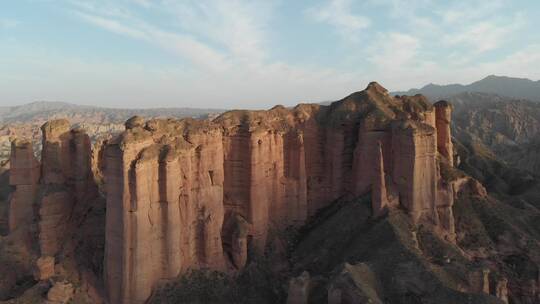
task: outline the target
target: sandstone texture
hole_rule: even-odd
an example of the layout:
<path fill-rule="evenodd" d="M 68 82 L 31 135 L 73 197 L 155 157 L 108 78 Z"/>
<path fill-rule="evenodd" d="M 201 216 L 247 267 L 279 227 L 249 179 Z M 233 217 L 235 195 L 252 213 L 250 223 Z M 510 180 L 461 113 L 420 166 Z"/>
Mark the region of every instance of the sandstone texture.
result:
<path fill-rule="evenodd" d="M 52 287 L 47 293 L 47 297 L 46 304 L 65 304 L 69 302 L 73 296 L 73 287 L 70 283 L 60 282 L 56 282 Z"/>
<path fill-rule="evenodd" d="M 55 274 L 55 261 L 54 257 L 48 256 L 42 256 L 36 261 L 34 271 L 34 279 L 37 281 L 43 281 L 48 279 L 54 276 Z"/>
<path fill-rule="evenodd" d="M 453 194 L 452 185 L 442 182 L 439 166 L 439 154 L 450 162 L 453 154 L 450 138 L 449 106 L 434 107 L 421 95 L 392 97 L 380 84 L 371 83 L 366 90 L 355 93 L 329 106 L 302 104 L 290 109 L 278 105 L 267 111 L 229 111 L 212 120 L 176 120 L 132 118 L 125 123 L 126 131 L 108 143 L 104 149 L 104 180 L 107 197 L 107 213 L 105 259 L 105 283 L 109 301 L 116 303 L 144 303 L 158 280 L 174 277 L 191 268 L 240 269 L 246 264 L 249 252 L 263 252 L 276 232 L 291 226 L 300 226 L 320 209 L 343 197 L 357 197 L 371 193 L 374 217 L 382 216 L 392 208 L 403 207 L 415 222 L 428 224 L 453 238 L 454 231 L 452 214 Z"/>
<path fill-rule="evenodd" d="M 97 188 L 94 181 L 91 160 L 91 143 L 88 135 L 81 129 L 71 129 L 70 123 L 66 120 L 55 120 L 42 125 L 43 138 L 42 165 L 42 173 L 39 202 L 39 235 L 40 251 L 42 255 L 53 256 L 57 254 L 72 231 L 73 225 L 80 210 L 85 208 L 86 203 L 95 198 L 97 194 Z"/>
<path fill-rule="evenodd" d="M 15 126 L 0 129 L 0 149 L 9 141 L 10 161 L 1 164 L 10 175 L 4 186 L 10 202 L 0 210 L 8 215 L 9 235 L 0 239 L 0 268 L 7 274 L 0 282 L 0 300 L 33 296 L 51 303 L 146 303 L 159 286 L 184 286 L 178 299 L 194 299 L 208 287 L 215 302 L 234 303 L 246 292 L 257 303 L 365 303 L 400 302 L 453 303 L 535 303 L 540 295 L 538 270 L 540 246 L 534 236 L 539 214 L 532 203 L 535 196 L 494 197 L 482 186 L 488 180 L 489 191 L 504 184 L 486 173 L 485 167 L 492 168 L 498 176 L 507 175 L 503 164 L 474 140 L 464 143 L 451 137 L 456 128 L 451 116 L 462 115 L 463 107 L 454 107 L 443 100 L 432 105 L 424 96 L 392 96 L 376 82 L 366 88 L 330 105 L 302 104 L 292 108 L 278 106 L 266 111 L 229 111 L 211 119 L 147 119 L 136 115 L 123 124 L 86 124 L 76 119 L 74 125 L 64 119 L 51 120 L 36 129 Z M 515 130 L 511 138 L 477 130 L 473 137 L 531 143 L 537 129 L 524 130 L 534 122 L 518 103 L 510 105 L 512 116 L 501 123 L 494 122 L 501 112 L 478 110 L 470 128 L 488 125 L 502 131 Z M 521 182 L 507 183 L 502 194 L 524 193 L 521 188 L 535 187 L 532 173 Z M 168 284 L 177 277 L 181 285 Z"/>
<path fill-rule="evenodd" d="M 446 158 L 451 167 L 454 162 L 453 148 L 451 132 L 451 117 L 452 113 L 451 106 L 447 101 L 440 101 L 436 103 L 435 102 L 434 106 L 436 110 L 435 116 L 436 120 L 437 136 L 437 148 L 440 155 Z"/>
<path fill-rule="evenodd" d="M 10 158 L 9 184 L 14 188 L 10 196 L 8 214 L 10 231 L 8 237 L 20 253 L 16 261 L 23 258 L 29 261 L 35 261 L 31 267 L 26 267 L 28 274 L 17 274 L 25 278 L 33 276 L 36 281 L 46 281 L 59 275 L 74 282 L 80 282 L 81 272 L 88 272 L 101 277 L 104 236 L 104 201 L 101 197 L 95 179 L 95 174 L 100 170 L 98 164 L 94 165 L 91 140 L 84 130 L 79 127 L 73 127 L 67 120 L 61 119 L 45 123 L 41 129 L 43 135 L 41 144 L 42 150 L 40 163 L 34 155 L 33 144 L 27 140 L 15 137 L 12 141 L 12 150 Z"/>
<path fill-rule="evenodd" d="M 33 151 L 31 142 L 23 139 L 17 139 L 12 142 L 11 147 L 10 170 L 9 181 L 10 185 L 15 187 L 15 191 L 11 194 L 11 198 L 9 204 L 9 230 L 12 232 L 21 226 L 27 230 L 35 219 L 34 206 L 37 193 L 40 176 L 40 165 L 35 156 Z"/>

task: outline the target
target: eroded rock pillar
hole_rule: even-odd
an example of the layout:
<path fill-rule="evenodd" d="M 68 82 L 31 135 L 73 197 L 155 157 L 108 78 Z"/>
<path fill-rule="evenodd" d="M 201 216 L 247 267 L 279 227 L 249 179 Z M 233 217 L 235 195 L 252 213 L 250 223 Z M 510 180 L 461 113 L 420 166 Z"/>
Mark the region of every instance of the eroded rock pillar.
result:
<path fill-rule="evenodd" d="M 435 117 L 436 117 L 437 143 L 437 149 L 440 154 L 447 159 L 450 165 L 453 166 L 453 146 L 451 136 L 451 130 L 450 126 L 451 122 L 451 114 L 452 110 L 451 106 L 448 102 L 444 101 L 440 101 L 434 104 L 436 113 Z"/>
<path fill-rule="evenodd" d="M 34 213 L 34 206 L 40 175 L 40 170 L 39 163 L 33 153 L 32 145 L 30 141 L 19 139 L 15 139 L 11 144 L 10 173 L 9 179 L 10 185 L 14 186 L 15 190 L 10 198 L 9 213 L 9 231 L 12 232 L 19 227 L 25 225 L 34 221 L 36 217 Z"/>

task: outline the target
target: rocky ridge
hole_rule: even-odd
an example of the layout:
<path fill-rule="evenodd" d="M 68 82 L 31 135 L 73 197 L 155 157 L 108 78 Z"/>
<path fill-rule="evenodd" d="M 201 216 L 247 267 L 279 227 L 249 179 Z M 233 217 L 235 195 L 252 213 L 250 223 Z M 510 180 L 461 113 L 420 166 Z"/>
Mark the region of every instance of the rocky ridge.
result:
<path fill-rule="evenodd" d="M 529 277 L 487 279 L 481 266 L 464 272 L 471 276 L 458 282 L 440 283 L 444 280 L 423 261 L 424 257 L 439 258 L 433 251 L 446 249 L 457 260 L 487 257 L 460 251 L 469 233 L 461 227 L 470 223 L 454 213 L 465 198 L 485 202 L 489 200 L 488 194 L 479 182 L 454 168 L 457 159 L 452 140 L 451 104 L 443 101 L 431 105 L 424 96 L 391 96 L 380 84 L 372 83 L 365 89 L 329 105 L 301 104 L 293 108 L 277 106 L 267 111 L 229 111 L 212 120 L 130 118 L 120 135 L 93 147 L 88 135 L 65 120 L 52 120 L 41 127 L 43 135 L 41 162 L 35 160 L 29 141 L 19 140 L 12 142 L 10 182 L 15 188 L 10 199 L 10 236 L 23 232 L 36 240 L 39 248 L 27 248 L 35 253 L 36 280 L 53 280 L 50 298 L 63 299 L 85 295 L 95 302 L 120 303 L 146 303 L 163 279 L 173 279 L 197 269 L 208 269 L 229 273 L 240 273 L 251 268 L 256 256 L 264 255 L 270 249 L 284 253 L 282 233 L 291 228 L 305 230 L 291 252 L 292 272 L 303 273 L 289 283 L 290 303 L 304 303 L 326 295 L 312 292 L 315 285 L 327 290 L 326 299 L 314 303 L 345 303 L 352 298 L 383 302 L 385 298 L 422 297 L 436 301 L 439 289 L 450 299 L 465 300 L 471 292 L 479 302 L 494 303 L 511 295 L 513 299 L 525 293 L 532 299 L 539 295 Z M 386 265 L 366 251 L 365 244 L 380 250 L 390 263 Z M 395 287 L 380 276 L 380 271 L 388 271 L 398 280 Z M 338 264 L 353 257 L 362 257 L 368 264 Z M 523 279 L 533 286 L 521 292 L 513 284 Z M 325 274 L 325 279 L 311 278 L 305 269 L 316 275 Z M 81 289 L 73 291 L 72 285 L 63 281 L 77 282 Z M 338 252 L 328 250 L 327 244 L 343 249 Z M 349 238 L 366 237 L 365 242 L 353 241 Z M 497 286 L 486 291 L 489 281 Z M 337 229 L 346 233 L 327 234 Z M 457 271 L 453 263 L 448 272 Z M 325 245 L 313 249 L 313 243 Z"/>
<path fill-rule="evenodd" d="M 126 123 L 127 130 L 107 145 L 105 179 L 107 198 L 107 221 L 105 263 L 105 277 L 109 300 L 119 303 L 143 303 L 151 293 L 152 287 L 160 278 L 173 277 L 189 268 L 208 267 L 212 269 L 243 268 L 249 250 L 263 252 L 273 237 L 272 232 L 293 225 L 300 226 L 312 215 L 339 198 L 360 196 L 373 193 L 373 214 L 377 217 L 394 208 L 404 208 L 415 223 L 427 223 L 452 243 L 455 237 L 452 209 L 455 186 L 441 179 L 440 160 L 453 155 L 449 134 L 451 107 L 446 103 L 437 103 L 434 108 L 423 96 L 391 97 L 385 89 L 376 83 L 371 83 L 366 90 L 351 95 L 329 106 L 303 104 L 291 109 L 277 106 L 267 111 L 229 111 L 211 121 L 175 120 L 144 120 L 135 118 Z M 446 159 L 446 165 L 452 166 L 452 160 Z"/>

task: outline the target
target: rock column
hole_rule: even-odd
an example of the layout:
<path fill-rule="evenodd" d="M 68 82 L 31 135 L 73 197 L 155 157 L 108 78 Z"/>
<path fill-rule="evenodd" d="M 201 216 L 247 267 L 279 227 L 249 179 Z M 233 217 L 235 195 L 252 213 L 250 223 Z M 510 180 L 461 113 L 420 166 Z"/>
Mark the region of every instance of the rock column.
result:
<path fill-rule="evenodd" d="M 9 179 L 10 185 L 14 186 L 15 190 L 10 198 L 9 215 L 9 231 L 12 232 L 22 225 L 26 227 L 35 220 L 34 210 L 34 206 L 40 175 L 39 161 L 34 157 L 31 141 L 16 139 L 11 143 L 10 174 Z"/>
<path fill-rule="evenodd" d="M 448 102 L 444 101 L 440 101 L 434 104 L 436 111 L 436 118 L 437 140 L 437 149 L 439 154 L 446 158 L 451 166 L 453 166 L 453 146 L 451 138 L 451 130 L 450 126 L 451 120 L 451 114 L 452 110 L 451 106 Z"/>
<path fill-rule="evenodd" d="M 378 141 L 377 146 L 378 151 L 376 154 L 374 176 L 372 186 L 371 199 L 372 197 L 372 211 L 374 217 L 378 217 L 382 215 L 387 211 L 388 203 L 386 185 L 385 179 L 384 164 L 382 148 L 382 144 Z"/>

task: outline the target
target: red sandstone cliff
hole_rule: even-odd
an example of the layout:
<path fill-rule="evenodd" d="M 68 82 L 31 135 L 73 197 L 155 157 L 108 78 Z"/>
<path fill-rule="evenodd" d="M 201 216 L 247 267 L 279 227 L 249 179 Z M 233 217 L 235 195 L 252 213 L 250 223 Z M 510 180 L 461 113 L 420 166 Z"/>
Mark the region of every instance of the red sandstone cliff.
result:
<path fill-rule="evenodd" d="M 373 194 L 373 216 L 381 216 L 387 208 L 404 207 L 415 221 L 431 225 L 453 239 L 452 186 L 443 183 L 439 169 L 439 154 L 448 159 L 452 154 L 447 107 L 433 107 L 423 96 L 393 97 L 377 83 L 371 83 L 366 90 L 351 95 L 329 106 L 303 104 L 290 109 L 279 106 L 267 111 L 233 111 L 225 113 L 212 121 L 177 120 L 151 120 L 146 122 L 139 118 L 133 118 L 126 123 L 126 131 L 107 146 L 105 153 L 105 180 L 107 196 L 107 219 L 105 265 L 105 278 L 109 301 L 116 303 L 142 303 L 148 298 L 155 283 L 160 279 L 173 277 L 190 268 L 208 267 L 216 269 L 240 268 L 245 264 L 248 249 L 262 252 L 276 231 L 291 225 L 301 225 L 311 215 L 339 198 Z"/>
<path fill-rule="evenodd" d="M 11 184 L 17 186 L 12 201 L 13 226 L 24 217 L 36 217 L 39 229 L 40 255 L 55 256 L 67 246 L 81 217 L 98 196 L 95 178 L 100 179 L 103 171 L 107 204 L 105 236 L 104 279 L 108 303 L 144 303 L 159 280 L 173 277 L 192 268 L 241 269 L 247 262 L 248 250 L 261 253 L 280 230 L 292 225 L 299 226 L 319 210 L 340 198 L 350 198 L 371 194 L 374 217 L 382 216 L 389 210 L 399 207 L 405 209 L 413 220 L 431 226 L 452 242 L 455 237 L 454 221 L 451 208 L 457 185 L 447 183 L 441 178 L 440 164 L 452 166 L 449 105 L 442 103 L 432 106 L 422 95 L 393 97 L 377 83 L 371 83 L 366 90 L 358 92 L 328 106 L 302 104 L 290 109 L 279 105 L 267 111 L 230 111 L 212 120 L 173 120 L 157 119 L 146 121 L 136 116 L 126 122 L 126 131 L 93 153 L 88 136 L 80 130 L 71 130 L 69 122 L 60 119 L 43 125 L 43 146 L 41 172 L 29 145 L 22 142 L 13 142 Z M 36 205 L 38 212 L 33 214 L 28 207 Z"/>
<path fill-rule="evenodd" d="M 92 217 L 90 210 L 100 210 L 100 199 L 92 168 L 91 146 L 89 136 L 81 129 L 72 129 L 68 120 L 53 120 L 43 125 L 41 129 L 43 135 L 41 163 L 36 160 L 31 143 L 22 139 L 15 139 L 12 143 L 10 183 L 16 190 L 11 194 L 9 216 L 10 232 L 18 236 L 23 229 L 26 240 L 16 240 L 26 247 L 27 254 L 35 256 L 34 275 L 36 280 L 46 281 L 58 275 L 67 276 L 83 285 L 88 283 L 89 268 L 99 268 L 101 263 L 99 238 L 103 238 L 103 223 L 99 221 L 99 216 Z M 35 246 L 27 241 L 37 241 Z"/>
<path fill-rule="evenodd" d="M 15 190 L 12 194 L 10 201 L 9 214 L 9 229 L 11 232 L 20 227 L 28 229 L 35 219 L 34 212 L 34 203 L 40 177 L 40 165 L 34 155 L 31 142 L 20 139 L 15 139 L 11 145 L 10 175 L 9 184 L 14 186 Z"/>

